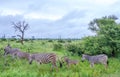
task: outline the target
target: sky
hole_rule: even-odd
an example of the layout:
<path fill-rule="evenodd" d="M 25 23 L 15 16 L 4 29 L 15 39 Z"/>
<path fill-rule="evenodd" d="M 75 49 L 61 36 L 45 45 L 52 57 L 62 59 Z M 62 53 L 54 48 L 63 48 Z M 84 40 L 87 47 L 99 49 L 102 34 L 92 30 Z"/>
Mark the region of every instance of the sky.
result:
<path fill-rule="evenodd" d="M 20 33 L 16 31 L 11 23 L 12 22 L 27 21 L 25 22 L 29 24 L 29 29 L 25 31 L 25 38 L 30 38 L 33 36 L 36 38 L 83 38 L 81 37 L 96 35 L 88 29 L 89 25 L 88 27 L 89 22 L 93 20 L 95 18 L 99 18 L 104 16 L 113 15 L 113 14 L 117 16 L 119 19 L 120 15 L 120 9 L 119 11 L 120 4 L 120 0 L 0 0 L 0 37 L 3 37 L 4 34 L 6 37 L 10 37 L 15 36 Z"/>

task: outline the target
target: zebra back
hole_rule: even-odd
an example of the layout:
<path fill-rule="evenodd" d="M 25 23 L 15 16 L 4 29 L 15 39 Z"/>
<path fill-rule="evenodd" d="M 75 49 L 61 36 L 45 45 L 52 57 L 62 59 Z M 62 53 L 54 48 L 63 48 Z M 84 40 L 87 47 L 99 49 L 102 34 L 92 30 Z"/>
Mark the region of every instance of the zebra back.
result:
<path fill-rule="evenodd" d="M 28 62 L 32 63 L 32 60 L 34 60 L 40 63 L 41 64 L 46 64 L 51 62 L 53 66 L 56 66 L 56 54 L 52 53 L 40 53 L 36 54 L 31 54 L 30 57 L 30 61 Z"/>

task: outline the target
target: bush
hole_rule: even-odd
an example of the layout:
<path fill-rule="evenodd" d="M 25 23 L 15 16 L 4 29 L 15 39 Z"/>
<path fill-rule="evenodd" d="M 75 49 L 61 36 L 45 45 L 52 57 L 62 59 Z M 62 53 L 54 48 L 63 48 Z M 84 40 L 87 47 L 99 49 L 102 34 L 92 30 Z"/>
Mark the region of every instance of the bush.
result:
<path fill-rule="evenodd" d="M 61 50 L 62 48 L 62 44 L 58 43 L 57 44 L 53 44 L 53 50 Z"/>
<path fill-rule="evenodd" d="M 48 42 L 52 42 L 54 41 L 50 39 L 49 41 L 48 39 Z"/>
<path fill-rule="evenodd" d="M 16 38 L 12 38 L 12 39 L 9 40 L 11 41 L 16 41 Z"/>
<path fill-rule="evenodd" d="M 59 39 L 58 42 L 61 43 L 65 43 L 65 41 L 61 39 Z"/>
<path fill-rule="evenodd" d="M 76 55 L 74 54 L 81 55 L 82 53 L 81 49 L 79 45 L 72 44 L 68 44 L 66 50 L 72 54 L 70 55 Z"/>
<path fill-rule="evenodd" d="M 45 42 L 43 41 L 40 43 L 43 45 L 45 45 Z"/>
<path fill-rule="evenodd" d="M 7 41 L 7 39 L 5 38 L 1 38 L 1 41 Z"/>
<path fill-rule="evenodd" d="M 69 39 L 68 38 L 67 42 L 71 43 L 71 40 Z"/>
<path fill-rule="evenodd" d="M 28 42 L 29 41 L 31 40 L 29 39 L 24 39 L 24 41 Z"/>

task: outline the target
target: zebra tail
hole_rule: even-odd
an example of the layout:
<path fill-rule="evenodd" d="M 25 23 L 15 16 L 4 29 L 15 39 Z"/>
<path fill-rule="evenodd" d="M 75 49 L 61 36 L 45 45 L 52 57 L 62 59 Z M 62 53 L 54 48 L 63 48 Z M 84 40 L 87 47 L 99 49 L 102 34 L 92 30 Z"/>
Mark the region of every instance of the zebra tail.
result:
<path fill-rule="evenodd" d="M 58 58 L 59 67 L 62 68 L 63 66 L 62 61 Z"/>
<path fill-rule="evenodd" d="M 107 61 L 107 65 L 109 65 L 109 61 Z"/>
<path fill-rule="evenodd" d="M 62 62 L 60 60 L 59 62 L 60 68 L 64 67 L 63 66 Z"/>

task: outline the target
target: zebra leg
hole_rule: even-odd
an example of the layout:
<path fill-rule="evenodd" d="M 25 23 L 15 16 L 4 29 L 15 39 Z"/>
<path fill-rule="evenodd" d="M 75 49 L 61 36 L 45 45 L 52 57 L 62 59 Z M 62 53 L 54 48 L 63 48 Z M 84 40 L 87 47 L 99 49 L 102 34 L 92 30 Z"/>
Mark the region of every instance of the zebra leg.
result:
<path fill-rule="evenodd" d="M 56 61 L 54 60 L 53 59 L 52 64 L 51 71 L 53 71 L 53 69 L 57 69 L 55 70 L 58 71 L 57 64 L 56 66 Z"/>
<path fill-rule="evenodd" d="M 103 63 L 105 67 L 106 70 L 107 68 L 107 62 L 105 63 Z"/>
<path fill-rule="evenodd" d="M 91 63 L 90 66 L 92 69 L 94 65 L 94 63 Z"/>
<path fill-rule="evenodd" d="M 32 61 L 34 60 L 30 59 L 29 60 L 29 64 L 32 64 Z"/>
<path fill-rule="evenodd" d="M 6 53 L 4 53 L 4 65 L 7 65 L 6 57 Z"/>
<path fill-rule="evenodd" d="M 17 58 L 17 53 L 13 53 L 12 55 L 12 59 Z"/>
<path fill-rule="evenodd" d="M 14 53 L 12 56 L 12 60 L 16 57 Z"/>

